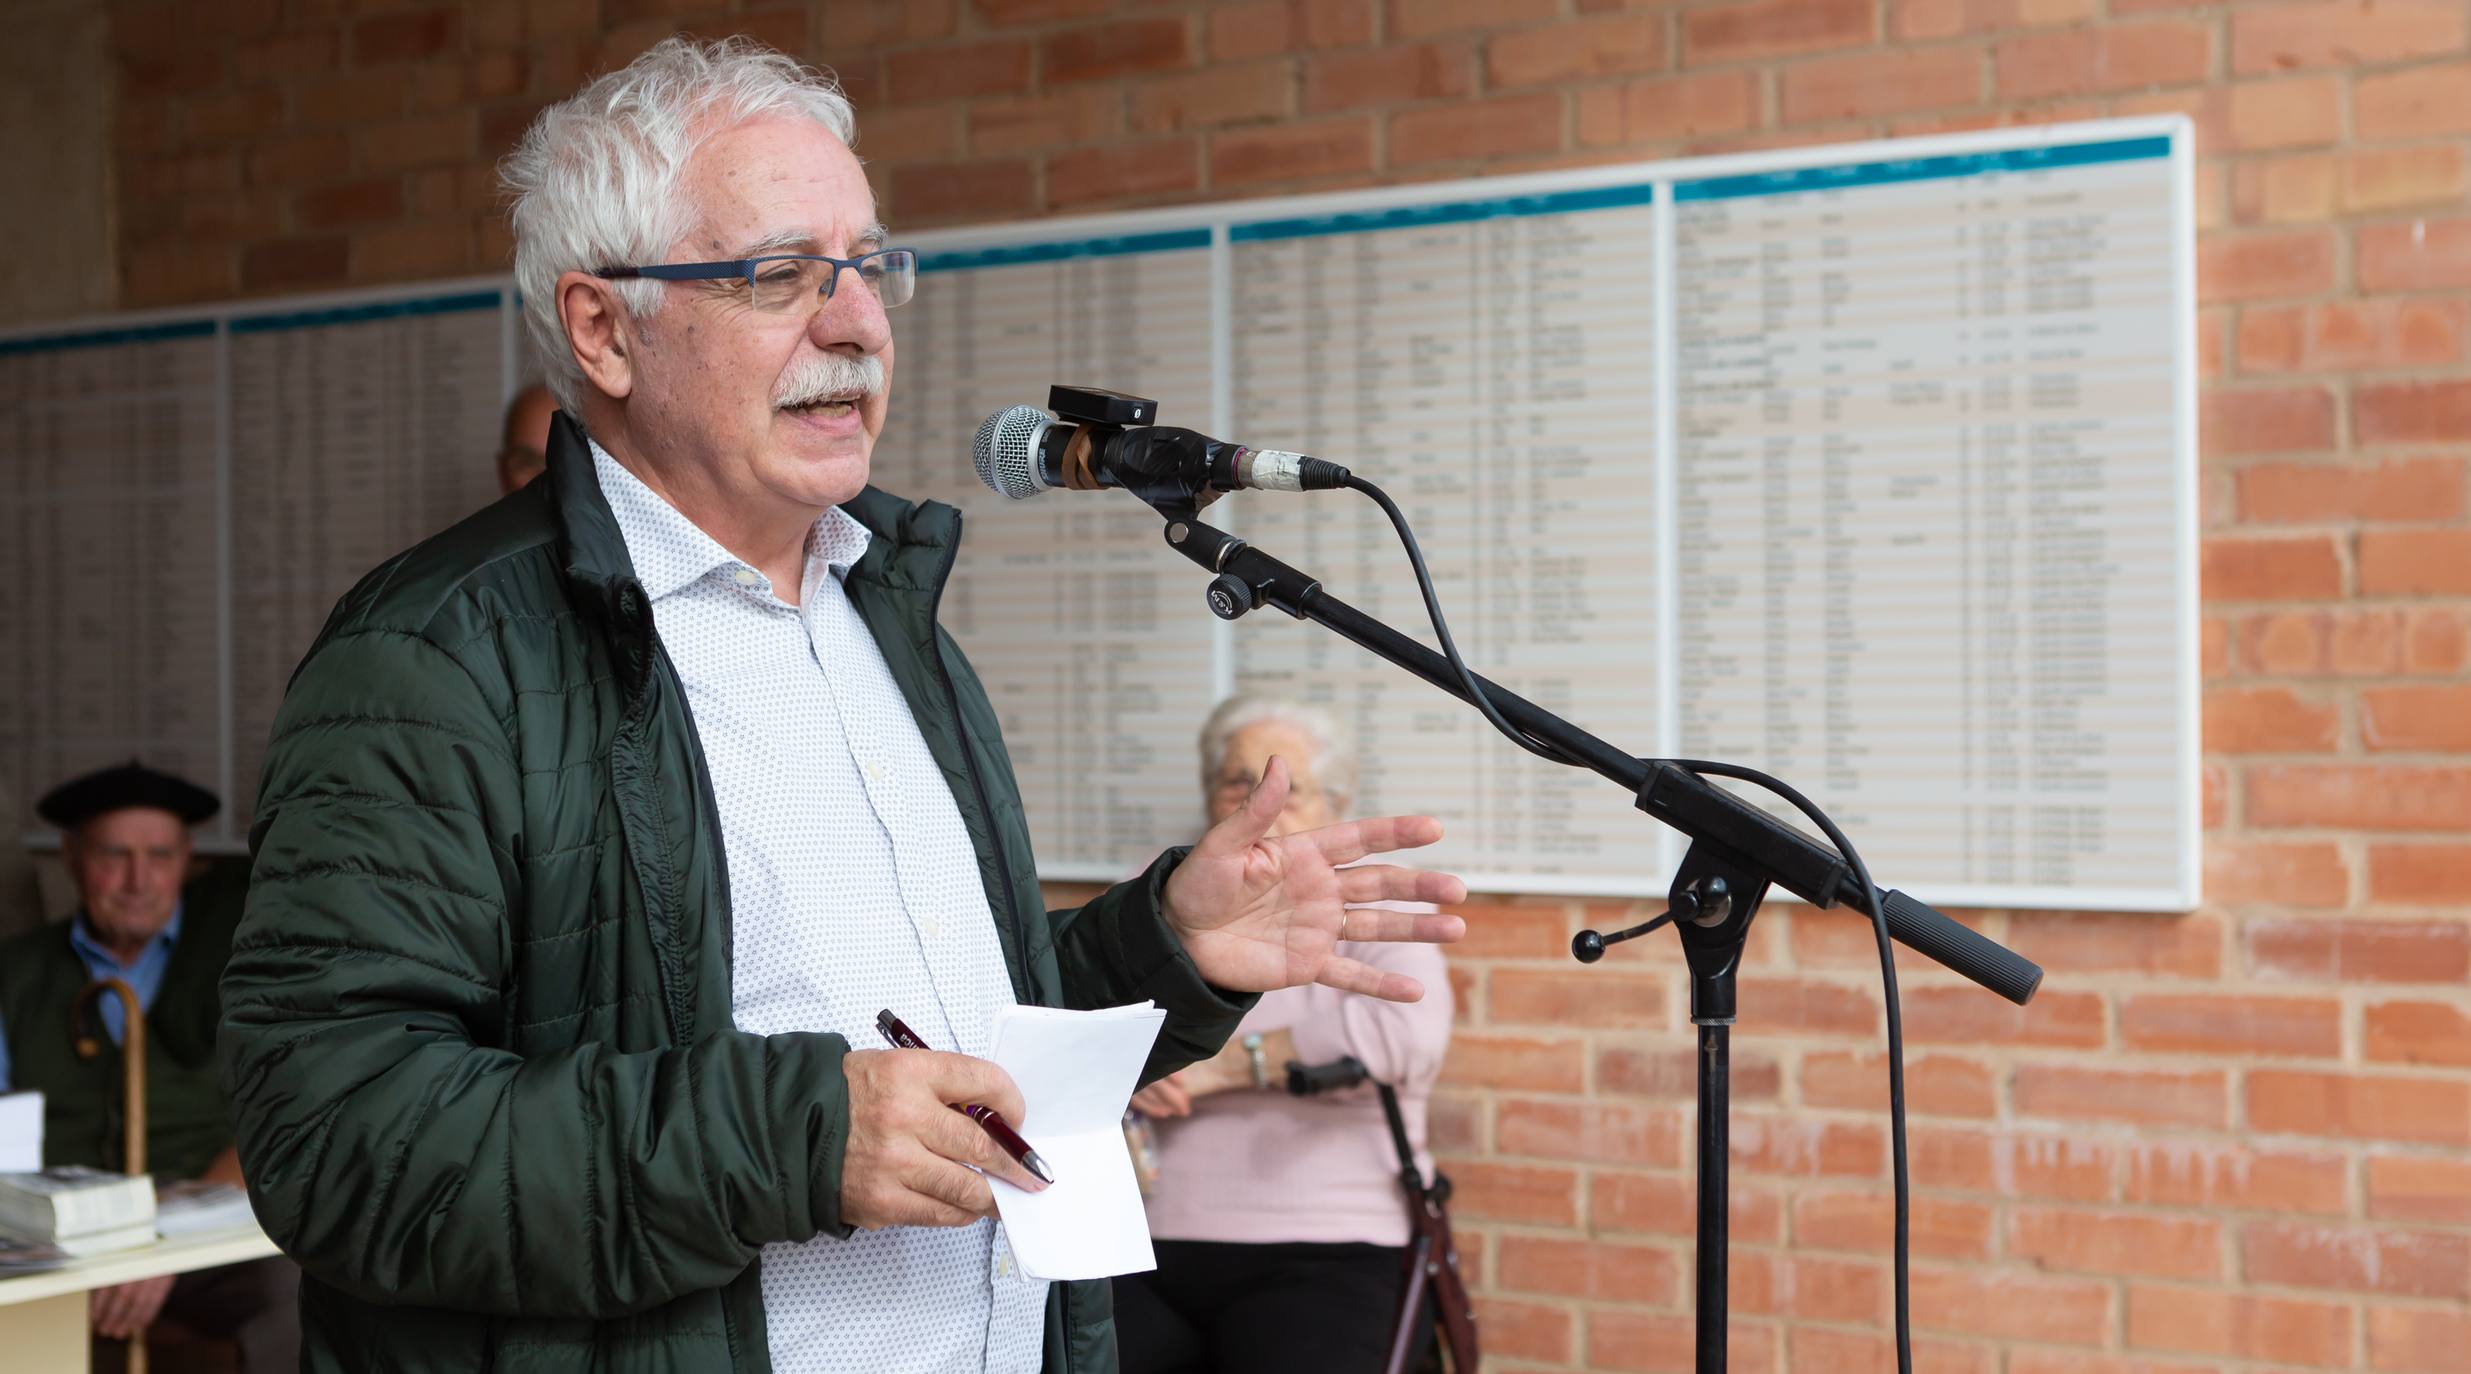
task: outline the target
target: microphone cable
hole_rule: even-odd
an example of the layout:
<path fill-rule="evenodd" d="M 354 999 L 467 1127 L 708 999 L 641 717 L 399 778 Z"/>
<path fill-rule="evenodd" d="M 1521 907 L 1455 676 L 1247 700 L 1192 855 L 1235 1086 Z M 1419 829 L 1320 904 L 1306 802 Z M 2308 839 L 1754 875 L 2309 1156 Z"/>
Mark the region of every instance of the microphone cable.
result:
<path fill-rule="evenodd" d="M 1700 775 L 1724 776 L 1751 783 L 1785 800 L 1818 828 L 1853 870 L 1860 891 L 1867 894 L 1881 968 L 1888 1059 L 1893 1203 L 1893 1270 L 1895 1347 L 1899 1374 L 1912 1374 L 1909 1264 L 1910 1192 L 1901 1011 L 1892 942 L 1882 895 L 1850 840 L 1822 810 L 1792 786 L 1763 772 L 1739 765 L 1703 760 L 1641 760 L 1642 764 L 1666 763 Z M 1372 481 L 1349 474 L 1338 485 L 1363 493 L 1383 510 L 1403 544 L 1437 641 L 1468 699 L 1500 734 L 1527 752 L 1563 766 L 1584 767 L 1584 763 L 1511 724 L 1495 707 L 1480 680 L 1468 669 L 1449 631 L 1418 542 L 1398 505 Z"/>

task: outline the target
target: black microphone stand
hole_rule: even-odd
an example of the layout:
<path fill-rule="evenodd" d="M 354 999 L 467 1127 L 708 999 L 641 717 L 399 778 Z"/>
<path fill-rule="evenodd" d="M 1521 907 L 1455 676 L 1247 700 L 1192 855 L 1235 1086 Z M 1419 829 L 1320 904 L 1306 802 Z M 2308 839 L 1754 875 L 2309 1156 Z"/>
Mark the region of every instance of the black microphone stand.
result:
<path fill-rule="evenodd" d="M 1771 885 L 1781 886 L 1821 909 L 1842 903 L 1869 914 L 1874 896 L 1843 857 L 1675 763 L 1637 758 L 1480 676 L 1476 679 L 1497 711 L 1515 728 L 1629 791 L 1637 807 L 1692 839 L 1669 889 L 1669 909 L 1654 919 L 1608 936 L 1584 930 L 1572 942 L 1573 957 L 1592 965 L 1611 946 L 1672 923 L 1680 936 L 1691 975 L 1691 1019 L 1699 1027 L 1697 1156 L 1696 1365 L 1699 1374 L 1725 1374 L 1728 1294 L 1729 1040 L 1736 1009 L 1736 974 L 1749 926 Z M 1150 500 L 1166 519 L 1168 545 L 1214 575 L 1206 593 L 1212 613 L 1231 621 L 1264 604 L 1315 622 L 1471 705 L 1475 704 L 1447 658 L 1324 591 L 1318 581 L 1248 543 L 1196 520 L 1194 509 L 1179 500 Z M 1892 937 L 2021 1006 L 2031 998 L 2043 975 L 2039 967 L 1902 892 L 1887 891 L 1879 899 Z"/>

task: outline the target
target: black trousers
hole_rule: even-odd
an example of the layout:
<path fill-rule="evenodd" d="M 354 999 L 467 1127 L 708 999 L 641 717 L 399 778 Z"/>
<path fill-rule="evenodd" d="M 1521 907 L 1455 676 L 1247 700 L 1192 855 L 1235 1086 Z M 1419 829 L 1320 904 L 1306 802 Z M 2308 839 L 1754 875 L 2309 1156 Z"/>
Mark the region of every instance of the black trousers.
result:
<path fill-rule="evenodd" d="M 1404 1278 L 1405 1249 L 1367 1244 L 1247 1244 L 1185 1241 L 1156 1241 L 1157 1270 L 1113 1281 L 1122 1374 L 1382 1374 Z M 1430 1319 L 1424 1319 L 1408 1367 L 1415 1368 L 1432 1336 Z"/>
<path fill-rule="evenodd" d="M 231 1342 L 237 1349 L 241 1374 L 293 1374 L 301 1362 L 297 1296 L 300 1272 L 293 1260 L 279 1256 L 182 1274 L 176 1278 L 160 1314 L 200 1334 Z M 110 1374 L 125 1367 L 127 1344 L 97 1336 L 92 1339 L 90 1357 L 96 1374 Z M 175 1374 L 160 1358 L 153 1363 L 159 1374 Z"/>

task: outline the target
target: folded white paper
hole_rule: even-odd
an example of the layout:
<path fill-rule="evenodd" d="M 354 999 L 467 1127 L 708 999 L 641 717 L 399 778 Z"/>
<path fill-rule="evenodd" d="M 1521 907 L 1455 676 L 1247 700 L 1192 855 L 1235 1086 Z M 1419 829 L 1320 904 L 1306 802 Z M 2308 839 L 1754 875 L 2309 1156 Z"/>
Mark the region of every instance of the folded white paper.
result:
<path fill-rule="evenodd" d="M 1025 1273 L 1046 1280 L 1091 1279 L 1155 1268 L 1143 1203 L 1122 1134 L 1122 1118 L 1163 1021 L 1164 1010 L 1145 1004 L 1094 1011 L 1011 1006 L 998 1012 L 993 1030 L 991 1059 L 1010 1074 L 1023 1096 L 1029 1119 L 1014 1125 L 1053 1170 L 1058 1182 L 1035 1195 L 991 1179 L 1008 1240 Z"/>
<path fill-rule="evenodd" d="M 39 1091 L 0 1094 L 0 1172 L 34 1172 L 41 1170 L 44 1130 L 44 1097 Z"/>

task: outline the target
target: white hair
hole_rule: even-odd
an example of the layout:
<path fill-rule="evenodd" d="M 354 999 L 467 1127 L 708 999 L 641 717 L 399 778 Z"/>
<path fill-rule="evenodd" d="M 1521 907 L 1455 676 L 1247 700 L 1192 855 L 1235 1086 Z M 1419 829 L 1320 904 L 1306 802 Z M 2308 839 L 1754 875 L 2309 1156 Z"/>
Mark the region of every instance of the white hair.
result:
<path fill-rule="evenodd" d="M 562 273 L 657 262 L 693 229 L 694 207 L 684 204 L 676 188 L 688 160 L 705 139 L 756 118 L 777 114 L 809 117 L 854 148 L 856 127 L 853 109 L 833 78 L 749 39 L 734 37 L 710 43 L 675 37 L 659 42 L 621 70 L 599 76 L 573 96 L 542 111 L 500 166 L 515 240 L 514 271 L 528 334 L 546 369 L 545 381 L 568 412 L 579 414 L 585 386 L 559 317 L 555 283 Z M 660 281 L 638 279 L 611 283 L 636 319 L 650 318 L 660 309 Z"/>
<path fill-rule="evenodd" d="M 1312 749 L 1314 772 L 1335 816 L 1347 815 L 1355 794 L 1356 763 L 1350 738 L 1332 715 L 1318 707 L 1269 695 L 1239 694 L 1223 700 L 1206 719 L 1199 736 L 1201 779 L 1205 799 L 1215 784 L 1229 744 L 1238 732 L 1257 723 L 1276 722 L 1293 727 L 1305 736 Z"/>

